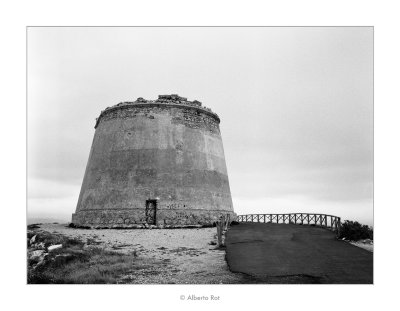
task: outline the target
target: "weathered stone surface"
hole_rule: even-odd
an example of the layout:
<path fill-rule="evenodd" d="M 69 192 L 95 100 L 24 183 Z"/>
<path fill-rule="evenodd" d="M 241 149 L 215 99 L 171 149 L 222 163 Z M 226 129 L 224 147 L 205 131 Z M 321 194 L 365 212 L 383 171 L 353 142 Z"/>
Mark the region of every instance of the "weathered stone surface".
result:
<path fill-rule="evenodd" d="M 44 254 L 44 250 L 34 250 L 36 251 L 32 251 L 30 254 L 29 259 L 33 260 L 37 260 Z"/>
<path fill-rule="evenodd" d="M 45 244 L 44 242 L 41 242 L 39 243 L 34 244 L 31 246 L 37 249 L 45 249 Z"/>
<path fill-rule="evenodd" d="M 36 240 L 37 235 L 34 235 L 30 240 L 30 244 L 34 244 Z"/>
<path fill-rule="evenodd" d="M 146 200 L 157 200 L 155 224 L 159 226 L 176 225 L 180 226 L 191 225 L 205 225 L 215 223 L 221 215 L 228 213 L 234 215 L 223 148 L 219 127 L 220 119 L 216 114 L 205 108 L 197 101 L 191 102 L 173 93 L 172 95 L 160 95 L 158 100 L 150 101 L 139 98 L 136 102 L 119 104 L 103 111 L 96 123 L 96 130 L 76 210 L 72 217 L 72 223 L 82 226 L 89 226 L 101 228 L 118 227 L 126 228 L 145 224 L 149 221 L 145 214 Z"/>
<path fill-rule="evenodd" d="M 48 247 L 48 251 L 50 252 L 55 250 L 58 249 L 62 248 L 62 244 L 58 244 L 56 245 L 52 245 Z"/>

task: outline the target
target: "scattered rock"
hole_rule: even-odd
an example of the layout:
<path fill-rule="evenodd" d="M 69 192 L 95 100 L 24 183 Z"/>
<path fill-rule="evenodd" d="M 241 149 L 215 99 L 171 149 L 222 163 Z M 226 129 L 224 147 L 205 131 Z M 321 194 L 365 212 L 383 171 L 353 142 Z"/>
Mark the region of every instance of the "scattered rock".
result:
<path fill-rule="evenodd" d="M 360 241 L 365 244 L 373 244 L 373 240 L 369 239 L 365 239 L 365 240 Z"/>
<path fill-rule="evenodd" d="M 83 250 L 91 250 L 96 249 L 99 247 L 95 245 L 84 244 L 83 246 Z"/>
<path fill-rule="evenodd" d="M 32 246 L 35 247 L 37 249 L 45 249 L 45 245 L 44 242 L 39 242 L 41 243 L 37 243 Z"/>
<path fill-rule="evenodd" d="M 40 258 L 44 253 L 44 250 L 34 250 L 36 251 L 32 251 L 32 253 L 30 255 L 29 259 L 32 260 L 36 260 Z"/>
<path fill-rule="evenodd" d="M 35 235 L 30 239 L 30 243 L 31 245 L 35 243 L 37 235 Z"/>
<path fill-rule="evenodd" d="M 62 248 L 62 244 L 57 244 L 59 245 L 52 245 L 48 247 L 48 251 L 50 252 L 54 250 Z"/>

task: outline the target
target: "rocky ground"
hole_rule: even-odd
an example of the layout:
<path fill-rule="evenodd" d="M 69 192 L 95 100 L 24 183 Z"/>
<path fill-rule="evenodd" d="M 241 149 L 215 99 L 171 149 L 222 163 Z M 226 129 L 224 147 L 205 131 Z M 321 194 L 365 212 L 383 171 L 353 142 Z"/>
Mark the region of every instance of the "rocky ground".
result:
<path fill-rule="evenodd" d="M 367 250 L 371 252 L 373 252 L 373 240 L 367 239 L 363 239 L 365 240 L 355 241 L 346 241 L 349 242 L 351 244 L 356 246 Z"/>
<path fill-rule="evenodd" d="M 41 224 L 28 226 L 28 283 L 84 283 L 88 284 L 107 283 L 138 284 L 243 284 L 260 283 L 250 274 L 234 273 L 229 270 L 226 262 L 225 249 L 221 249 L 216 246 L 216 228 L 166 229 L 85 229 L 72 228 L 65 224 Z M 345 241 L 373 252 L 373 240 L 363 240 L 357 242 Z M 296 279 L 285 280 L 269 278 L 261 283 L 303 283 Z"/>
<path fill-rule="evenodd" d="M 32 241 L 35 235 L 49 233 L 55 236 L 61 236 L 82 242 L 83 246 L 79 249 L 71 251 L 75 254 L 91 247 L 99 248 L 110 254 L 119 254 L 125 256 L 124 266 L 117 278 L 116 283 L 153 284 L 230 284 L 247 283 L 245 275 L 230 272 L 225 261 L 225 250 L 216 248 L 216 228 L 168 229 L 108 229 L 104 230 L 71 228 L 64 224 L 40 224 L 38 228 L 31 228 L 28 232 L 29 244 L 28 255 L 28 269 L 33 270 L 51 258 L 52 262 L 58 259 L 71 257 L 70 252 L 61 253 L 59 248 L 63 248 L 61 241 L 55 240 L 53 245 Z M 95 254 L 100 261 L 104 259 L 104 254 Z M 92 262 L 89 267 L 96 264 Z M 120 259 L 118 265 L 122 265 Z M 60 252 L 54 256 L 55 252 Z M 116 264 L 115 259 L 112 264 Z"/>

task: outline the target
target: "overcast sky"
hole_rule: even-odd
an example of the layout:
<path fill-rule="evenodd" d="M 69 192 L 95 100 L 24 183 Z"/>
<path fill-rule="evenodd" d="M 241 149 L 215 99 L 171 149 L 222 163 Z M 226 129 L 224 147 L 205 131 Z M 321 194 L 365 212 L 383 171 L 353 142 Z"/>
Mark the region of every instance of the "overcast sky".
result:
<path fill-rule="evenodd" d="M 249 213 L 302 212 L 326 213 L 372 225 L 373 217 L 373 28 L 310 28 L 28 28 L 28 216 L 33 217 L 49 217 L 68 221 L 75 209 L 94 133 L 95 119 L 104 108 L 125 101 L 132 101 L 139 97 L 155 100 L 159 94 L 178 94 L 192 100 L 197 99 L 221 117 L 220 125 L 235 212 L 239 214 Z"/>

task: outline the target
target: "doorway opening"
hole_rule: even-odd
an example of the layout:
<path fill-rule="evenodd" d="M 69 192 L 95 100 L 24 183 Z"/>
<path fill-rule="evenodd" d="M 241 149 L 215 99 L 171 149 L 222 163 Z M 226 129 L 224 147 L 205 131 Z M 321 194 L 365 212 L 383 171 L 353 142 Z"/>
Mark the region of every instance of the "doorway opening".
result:
<path fill-rule="evenodd" d="M 155 225 L 156 223 L 156 216 L 157 204 L 157 200 L 153 199 L 148 199 L 150 200 L 146 200 L 145 217 L 146 215 L 146 223 L 150 225 Z"/>

